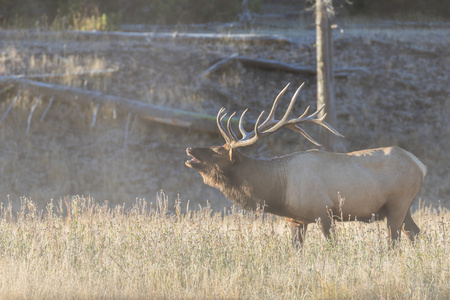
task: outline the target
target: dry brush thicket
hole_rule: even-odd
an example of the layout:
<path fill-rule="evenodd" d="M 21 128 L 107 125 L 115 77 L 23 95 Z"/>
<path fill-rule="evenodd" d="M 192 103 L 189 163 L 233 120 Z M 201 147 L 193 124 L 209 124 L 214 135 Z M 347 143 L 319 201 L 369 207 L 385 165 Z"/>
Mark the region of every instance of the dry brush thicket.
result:
<path fill-rule="evenodd" d="M 126 298 L 130 299 L 151 298 L 177 299 L 181 298 L 210 299 L 215 298 L 238 299 L 447 299 L 450 295 L 450 243 L 448 237 L 450 231 L 449 210 L 442 208 L 434 209 L 422 206 L 413 216 L 423 231 L 414 245 L 405 239 L 394 249 L 389 250 L 384 223 L 377 222 L 372 224 L 352 223 L 337 223 L 334 237 L 329 241 L 323 238 L 317 225 L 312 225 L 302 250 L 291 247 L 287 225 L 283 219 L 261 213 L 247 213 L 233 209 L 225 214 L 213 213 L 209 207 L 186 209 L 186 214 L 181 213 L 181 206 L 186 207 L 190 204 L 177 202 L 174 208 L 168 204 L 166 196 L 160 193 L 152 204 L 138 199 L 132 207 L 117 206 L 114 210 L 106 204 L 97 204 L 92 198 L 74 197 L 48 203 L 44 212 L 38 210 L 30 199 L 22 198 L 20 211 L 15 215 L 10 206 L 2 207 L 0 219 L 0 298 L 64 299 L 97 298 Z"/>

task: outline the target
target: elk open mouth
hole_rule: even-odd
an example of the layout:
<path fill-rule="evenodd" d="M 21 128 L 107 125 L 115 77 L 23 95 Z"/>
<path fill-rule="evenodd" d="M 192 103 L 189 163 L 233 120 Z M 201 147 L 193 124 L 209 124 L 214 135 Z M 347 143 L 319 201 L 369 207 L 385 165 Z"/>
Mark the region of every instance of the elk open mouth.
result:
<path fill-rule="evenodd" d="M 190 148 L 187 148 L 186 151 L 187 155 L 191 158 L 189 159 L 184 163 L 189 167 L 191 167 L 196 164 L 200 164 L 201 162 L 191 154 Z"/>

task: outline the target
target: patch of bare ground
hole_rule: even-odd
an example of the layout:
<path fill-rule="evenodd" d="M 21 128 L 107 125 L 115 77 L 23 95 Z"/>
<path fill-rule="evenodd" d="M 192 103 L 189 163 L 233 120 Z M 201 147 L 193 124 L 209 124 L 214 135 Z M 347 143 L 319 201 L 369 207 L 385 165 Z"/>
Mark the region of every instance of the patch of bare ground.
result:
<path fill-rule="evenodd" d="M 37 104 L 30 122 L 30 130 L 26 132 L 31 109 L 38 96 L 24 89 L 0 125 L 0 167 L 3 171 L 0 176 L 0 198 L 4 203 L 8 198 L 16 204 L 21 196 L 31 197 L 38 203 L 47 203 L 48 199 L 77 194 L 91 195 L 99 201 L 108 200 L 110 204 L 134 203 L 135 198 L 154 199 L 155 193 L 162 189 L 174 200 L 177 194 L 185 201 L 190 200 L 190 206 L 205 205 L 208 200 L 215 210 L 231 204 L 218 192 L 204 185 L 199 175 L 184 166 L 186 146 L 207 146 L 223 143 L 221 137 L 148 122 L 116 109 L 100 106 L 93 122 L 96 105 L 81 105 L 75 100 L 70 103 L 54 100 L 41 123 L 41 118 L 51 99 L 45 94 Z M 94 90 L 168 107 L 215 115 L 220 107 L 241 111 L 249 106 L 248 118 L 255 118 L 261 110 L 266 110 L 280 90 L 289 82 L 296 86 L 306 82 L 295 111 L 302 112 L 307 105 L 315 106 L 315 76 L 255 69 L 236 62 L 204 79 L 198 79 L 199 75 L 218 60 L 236 53 L 248 57 L 274 60 L 303 66 L 315 66 L 314 30 L 303 30 L 288 35 L 296 42 L 289 44 L 264 44 L 196 41 L 192 40 L 155 42 L 144 38 L 127 38 L 107 37 L 89 38 L 73 35 L 47 35 L 36 32 L 0 32 L 0 75 L 56 73 L 115 68 L 116 72 L 101 76 L 75 75 L 40 80 Z M 337 129 L 346 136 L 345 143 L 349 151 L 380 146 L 398 145 L 412 152 L 429 167 L 420 195 L 428 203 L 450 205 L 450 98 L 450 41 L 448 31 L 437 29 L 389 30 L 352 29 L 335 35 L 335 68 L 362 67 L 368 72 L 351 72 L 347 77 L 335 79 L 338 122 Z M 250 156 L 265 157 L 313 148 L 301 135 L 285 131 L 243 151 Z M 4 114 L 19 91 L 7 86 L 0 86 L 0 116 Z M 285 97 L 289 99 L 293 92 L 293 87 Z M 318 136 L 314 128 L 309 128 L 313 135 Z"/>

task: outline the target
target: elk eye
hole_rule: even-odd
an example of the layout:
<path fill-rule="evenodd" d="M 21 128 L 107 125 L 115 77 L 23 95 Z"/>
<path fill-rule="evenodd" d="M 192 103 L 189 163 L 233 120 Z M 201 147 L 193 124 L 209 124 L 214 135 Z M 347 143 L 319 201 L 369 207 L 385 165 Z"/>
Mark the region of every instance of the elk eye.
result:
<path fill-rule="evenodd" d="M 214 149 L 210 149 L 212 150 L 213 154 L 218 155 L 222 154 L 221 153 L 220 149 L 218 148 L 212 148 Z"/>
<path fill-rule="evenodd" d="M 215 151 L 217 155 L 222 155 L 223 154 L 223 150 L 222 149 L 219 149 L 215 150 Z"/>

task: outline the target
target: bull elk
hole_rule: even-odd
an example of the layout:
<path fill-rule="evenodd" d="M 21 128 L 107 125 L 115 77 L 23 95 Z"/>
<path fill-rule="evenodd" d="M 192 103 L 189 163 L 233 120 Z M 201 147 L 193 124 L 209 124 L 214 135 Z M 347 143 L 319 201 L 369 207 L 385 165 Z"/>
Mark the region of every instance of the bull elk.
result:
<path fill-rule="evenodd" d="M 329 238 L 333 217 L 343 216 L 343 221 L 360 221 L 369 222 L 376 216 L 378 220 L 387 219 L 388 234 L 393 242 L 400 238 L 401 230 L 413 241 L 420 230 L 411 217 L 410 206 L 420 187 L 426 173 L 426 166 L 410 152 L 397 147 L 388 147 L 364 150 L 347 153 L 332 153 L 316 150 L 302 151 L 283 156 L 266 159 L 256 159 L 248 157 L 239 152 L 238 148 L 248 146 L 284 127 L 297 131 L 314 144 L 320 145 L 299 126 L 303 124 L 314 123 L 324 127 L 337 136 L 341 135 L 321 118 L 317 117 L 323 106 L 307 117 L 309 106 L 300 117 L 288 119 L 303 84 L 295 92 L 286 111 L 280 120 L 276 120 L 274 115 L 280 98 L 288 88 L 289 84 L 277 95 L 268 117 L 262 122 L 263 111 L 259 116 L 252 131 L 246 131 L 243 126 L 243 121 L 247 108 L 242 114 L 239 120 L 239 130 L 242 136 L 238 138 L 231 125 L 231 121 L 235 113 L 231 114 L 225 127 L 223 120 L 226 115 L 224 107 L 220 109 L 217 116 L 217 126 L 226 142 L 224 146 L 215 146 L 207 148 L 187 148 L 187 155 L 192 158 L 184 163 L 199 172 L 203 178 L 204 183 L 218 189 L 230 200 L 241 208 L 251 211 L 263 206 L 265 212 L 285 217 L 290 226 L 293 245 L 302 244 L 308 224 L 318 222 L 325 237 Z M 338 192 L 345 198 L 345 204 L 340 207 Z"/>

